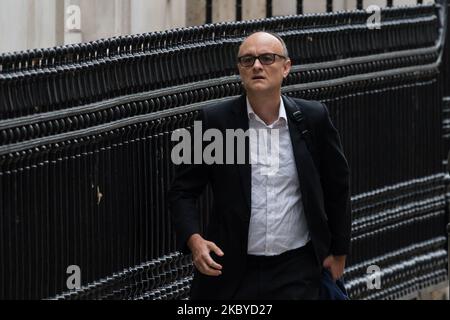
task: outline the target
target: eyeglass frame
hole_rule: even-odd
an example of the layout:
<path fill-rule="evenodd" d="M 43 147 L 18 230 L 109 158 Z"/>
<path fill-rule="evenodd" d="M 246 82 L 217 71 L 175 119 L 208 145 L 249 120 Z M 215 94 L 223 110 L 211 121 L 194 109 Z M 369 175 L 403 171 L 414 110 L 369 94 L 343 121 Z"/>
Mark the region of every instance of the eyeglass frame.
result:
<path fill-rule="evenodd" d="M 253 67 L 257 59 L 261 64 L 262 65 L 271 65 L 275 63 L 276 61 L 276 57 L 287 60 L 289 58 L 287 57 L 279 54 L 273 53 L 265 53 L 258 56 L 248 55 L 244 55 L 237 58 L 238 62 L 238 64 L 245 68 L 248 68 Z M 259 58 L 266 55 L 270 55 L 273 56 L 273 62 L 267 64 L 263 63 Z M 246 66 L 241 63 L 241 59 L 245 57 L 251 57 L 254 59 L 252 64 L 247 66 Z"/>

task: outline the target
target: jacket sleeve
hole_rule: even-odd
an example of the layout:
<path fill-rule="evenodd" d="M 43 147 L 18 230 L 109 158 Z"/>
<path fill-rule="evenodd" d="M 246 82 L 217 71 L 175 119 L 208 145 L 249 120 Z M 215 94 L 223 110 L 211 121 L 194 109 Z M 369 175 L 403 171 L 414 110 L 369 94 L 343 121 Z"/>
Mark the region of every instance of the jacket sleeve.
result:
<path fill-rule="evenodd" d="M 350 172 L 348 164 L 343 152 L 343 150 L 338 132 L 331 120 L 326 106 L 322 104 L 324 111 L 320 126 L 320 136 L 321 138 L 319 151 L 321 184 L 323 189 L 324 197 L 324 207 L 328 218 L 328 222 L 331 233 L 331 243 L 330 254 L 337 255 L 346 255 L 350 253 L 351 235 L 351 209 Z"/>
<path fill-rule="evenodd" d="M 168 197 L 170 214 L 176 237 L 177 250 L 185 254 L 191 253 L 186 243 L 192 234 L 200 233 L 200 213 L 197 204 L 197 200 L 202 193 L 209 181 L 207 168 L 205 164 L 194 164 L 193 158 L 194 148 L 194 139 L 191 134 L 191 164 L 186 164 L 174 165 L 174 176 L 169 191 Z M 205 126 L 205 116 L 202 111 L 197 121 L 202 121 L 202 125 Z M 197 141 L 197 143 L 202 143 L 202 141 Z"/>

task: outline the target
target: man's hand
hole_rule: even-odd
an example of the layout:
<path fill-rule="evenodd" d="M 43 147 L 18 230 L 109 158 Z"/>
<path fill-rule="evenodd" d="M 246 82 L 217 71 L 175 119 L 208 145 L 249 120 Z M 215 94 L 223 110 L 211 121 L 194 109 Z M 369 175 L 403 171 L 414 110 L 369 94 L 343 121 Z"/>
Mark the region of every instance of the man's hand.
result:
<path fill-rule="evenodd" d="M 189 239 L 187 244 L 190 249 L 192 253 L 193 258 L 193 262 L 195 266 L 202 274 L 210 276 L 216 276 L 216 277 L 221 275 L 222 266 L 214 261 L 211 257 L 209 252 L 213 251 L 217 256 L 223 256 L 224 254 L 220 248 L 215 244 L 202 238 L 199 234 L 193 234 Z"/>
<path fill-rule="evenodd" d="M 338 280 L 339 279 L 343 276 L 344 272 L 346 257 L 347 256 L 336 256 L 330 255 L 325 259 L 323 263 L 323 267 L 329 270 L 332 276 L 334 281 Z"/>

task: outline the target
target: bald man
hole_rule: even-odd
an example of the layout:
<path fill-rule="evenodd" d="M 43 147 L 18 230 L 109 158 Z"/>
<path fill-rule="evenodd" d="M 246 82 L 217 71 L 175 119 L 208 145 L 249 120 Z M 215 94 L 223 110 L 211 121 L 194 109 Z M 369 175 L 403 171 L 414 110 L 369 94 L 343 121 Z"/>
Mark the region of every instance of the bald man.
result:
<path fill-rule="evenodd" d="M 170 208 L 179 248 L 183 253 L 192 253 L 195 270 L 191 290 L 191 299 L 248 299 L 252 300 L 293 299 L 319 299 L 322 272 L 326 269 L 335 281 L 343 275 L 346 258 L 349 252 L 351 227 L 349 169 L 343 153 L 338 133 L 331 121 L 326 106 L 320 102 L 289 98 L 282 95 L 280 87 L 292 68 L 285 42 L 277 35 L 265 32 L 257 32 L 245 39 L 240 47 L 237 59 L 237 65 L 246 94 L 230 101 L 205 108 L 201 114 L 202 130 L 217 129 L 225 138 L 227 129 L 258 132 L 248 138 L 245 145 L 245 160 L 244 164 L 226 162 L 177 165 L 169 196 Z M 201 233 L 199 212 L 195 202 L 209 183 L 212 190 L 214 203 L 205 232 Z M 255 160 L 252 152 L 266 146 L 273 152 L 258 152 Z M 233 149 L 223 148 L 224 153 L 239 152 L 239 147 L 233 144 Z M 264 170 L 272 163 L 278 163 L 274 170 Z M 271 137 L 275 137 L 276 148 L 270 146 Z"/>

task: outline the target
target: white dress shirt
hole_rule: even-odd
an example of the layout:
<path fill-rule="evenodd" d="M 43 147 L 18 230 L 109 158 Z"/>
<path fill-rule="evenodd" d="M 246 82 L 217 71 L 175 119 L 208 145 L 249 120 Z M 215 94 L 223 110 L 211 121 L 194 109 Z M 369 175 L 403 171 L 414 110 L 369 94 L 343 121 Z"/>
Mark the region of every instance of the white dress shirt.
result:
<path fill-rule="evenodd" d="M 257 140 L 255 135 L 250 135 L 250 145 L 252 152 L 251 179 L 251 214 L 248 239 L 248 254 L 255 255 L 272 256 L 304 246 L 310 239 L 307 223 L 305 218 L 298 177 L 283 99 L 281 101 L 278 119 L 272 125 L 267 125 L 255 113 L 247 98 L 247 106 L 250 131 L 257 132 Z M 274 147 L 274 141 L 278 142 L 279 152 Z M 253 159 L 253 153 L 257 149 L 257 159 Z M 278 140 L 274 134 L 273 130 L 278 130 Z M 279 157 L 278 166 L 275 157 Z M 268 166 L 276 170 L 267 170 Z"/>

